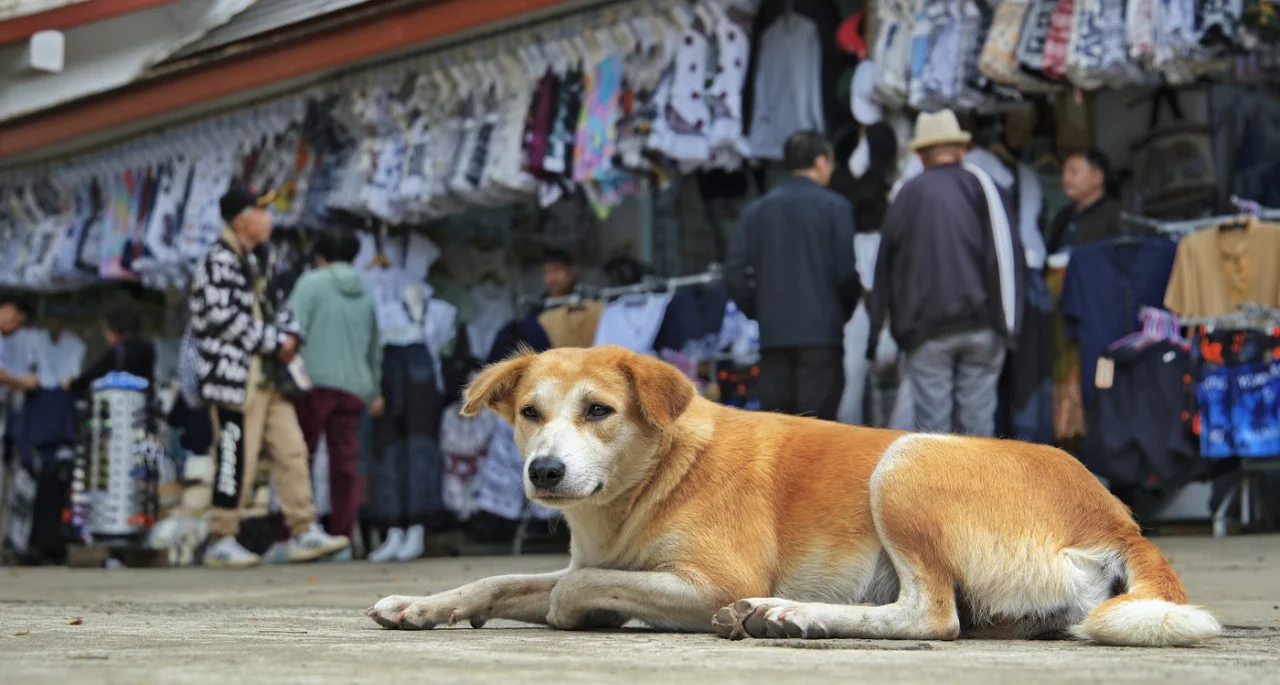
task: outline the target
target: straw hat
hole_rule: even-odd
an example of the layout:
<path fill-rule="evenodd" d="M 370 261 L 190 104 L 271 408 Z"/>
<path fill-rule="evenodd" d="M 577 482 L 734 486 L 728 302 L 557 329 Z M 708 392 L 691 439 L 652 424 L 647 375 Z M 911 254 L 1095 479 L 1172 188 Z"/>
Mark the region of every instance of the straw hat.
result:
<path fill-rule="evenodd" d="M 950 144 L 967 145 L 971 140 L 971 134 L 962 130 L 954 113 L 949 109 L 944 109 L 934 113 L 920 113 L 916 121 L 915 134 L 909 145 L 911 151 L 918 151 L 931 147 Z"/>

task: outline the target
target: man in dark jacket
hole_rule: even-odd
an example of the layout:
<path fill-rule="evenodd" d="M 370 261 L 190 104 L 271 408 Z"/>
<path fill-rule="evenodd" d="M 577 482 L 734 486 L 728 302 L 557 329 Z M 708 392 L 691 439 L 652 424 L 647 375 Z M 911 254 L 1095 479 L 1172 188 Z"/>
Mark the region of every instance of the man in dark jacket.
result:
<path fill-rule="evenodd" d="M 792 175 L 744 210 L 739 232 L 732 244 L 725 269 L 726 286 L 740 309 L 759 324 L 761 352 L 759 393 L 762 409 L 835 420 L 843 386 L 843 327 L 855 309 L 860 293 L 853 246 L 852 210 L 847 200 L 826 188 L 836 165 L 832 148 L 819 132 L 803 131 L 791 135 L 784 147 L 784 163 Z"/>
<path fill-rule="evenodd" d="M 1020 303 L 1017 285 L 1025 262 L 1015 230 L 1011 230 L 1004 201 L 992 179 L 975 166 L 964 164 L 964 154 L 971 135 L 962 131 L 952 111 L 920 114 L 911 146 L 920 156 L 926 170 L 902 185 L 883 222 L 870 309 L 872 341 L 876 340 L 887 316 L 895 342 L 906 354 L 906 375 L 914 400 L 917 426 L 921 431 L 989 436 L 994 434 L 998 384 L 1008 345 L 1015 339 Z"/>
<path fill-rule="evenodd" d="M 1061 209 L 1051 222 L 1047 247 L 1049 254 L 1055 254 L 1115 236 L 1120 230 L 1121 203 L 1108 194 L 1110 167 L 1109 160 L 1101 151 L 1092 149 L 1072 153 L 1065 160 L 1062 172 L 1063 191 L 1071 201 L 1070 205 Z"/>

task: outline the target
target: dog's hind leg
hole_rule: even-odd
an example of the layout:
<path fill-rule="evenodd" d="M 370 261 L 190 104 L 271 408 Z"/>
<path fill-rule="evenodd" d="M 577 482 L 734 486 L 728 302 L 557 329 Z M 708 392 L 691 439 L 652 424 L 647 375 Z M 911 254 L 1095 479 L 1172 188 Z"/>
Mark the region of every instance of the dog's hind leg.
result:
<path fill-rule="evenodd" d="M 586 568 L 572 571 L 557 584 L 551 595 L 551 609 L 547 621 L 554 627 L 565 629 L 584 629 L 596 627 L 595 623 L 606 617 L 617 620 L 637 619 L 654 628 L 678 632 L 709 632 L 711 628 L 709 617 L 719 603 L 684 577 L 671 572 L 627 571 Z"/>
<path fill-rule="evenodd" d="M 720 610 L 713 619 L 718 635 L 731 639 L 777 637 L 954 640 L 959 636 L 961 628 L 956 601 L 955 580 L 940 544 L 941 523 L 922 514 L 920 505 L 907 489 L 895 488 L 894 469 L 911 456 L 910 440 L 899 438 L 886 452 L 871 480 L 871 513 L 882 545 L 898 577 L 899 589 L 895 602 L 879 606 L 804 603 L 774 598 L 744 599 Z"/>
<path fill-rule="evenodd" d="M 496 576 L 477 581 L 449 591 L 425 597 L 393 596 L 385 598 L 366 611 L 366 615 L 385 628 L 413 630 L 430 629 L 438 625 L 451 625 L 464 621 L 478 629 L 491 619 L 504 619 L 545 625 L 550 611 L 552 590 L 569 571 L 565 570 L 546 574 Z"/>
<path fill-rule="evenodd" d="M 718 636 L 730 639 L 754 638 L 855 638 L 888 639 L 955 640 L 961 632 L 952 581 L 928 550 L 904 546 L 894 548 L 886 547 L 899 578 L 900 588 L 896 602 L 882 606 L 842 605 L 797 602 L 774 598 L 744 599 L 720 610 L 712 620 Z"/>

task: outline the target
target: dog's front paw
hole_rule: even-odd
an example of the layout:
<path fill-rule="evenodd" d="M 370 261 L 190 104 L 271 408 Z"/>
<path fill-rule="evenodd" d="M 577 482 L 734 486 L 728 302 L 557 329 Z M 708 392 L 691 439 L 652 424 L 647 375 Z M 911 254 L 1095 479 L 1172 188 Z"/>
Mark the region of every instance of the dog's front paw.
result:
<path fill-rule="evenodd" d="M 366 615 L 385 628 L 408 630 L 428 630 L 440 625 L 452 626 L 461 621 L 467 620 L 473 628 L 481 628 L 488 618 L 461 602 L 451 592 L 425 597 L 392 596 L 385 598 L 366 611 Z"/>
<path fill-rule="evenodd" d="M 744 599 L 721 609 L 712 619 L 713 626 L 720 637 L 735 640 L 751 637 L 756 638 L 807 638 L 824 637 L 822 627 L 811 620 L 802 604 L 778 599 Z"/>

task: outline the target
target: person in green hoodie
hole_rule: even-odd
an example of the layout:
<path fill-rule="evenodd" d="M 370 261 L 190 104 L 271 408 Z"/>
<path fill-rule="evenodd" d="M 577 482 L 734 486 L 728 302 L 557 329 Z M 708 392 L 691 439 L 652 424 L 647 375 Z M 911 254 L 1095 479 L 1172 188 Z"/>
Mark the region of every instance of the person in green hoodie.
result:
<path fill-rule="evenodd" d="M 326 439 L 329 461 L 331 512 L 329 529 L 332 534 L 352 535 L 361 503 L 357 469 L 360 450 L 359 430 L 366 406 L 375 417 L 382 409 L 381 386 L 382 348 L 378 330 L 375 302 L 352 265 L 360 247 L 357 236 L 347 232 L 321 234 L 316 245 L 317 267 L 300 277 L 289 300 L 306 341 L 300 353 L 314 388 L 297 403 L 297 415 L 309 449 L 313 456 L 323 433 Z"/>

